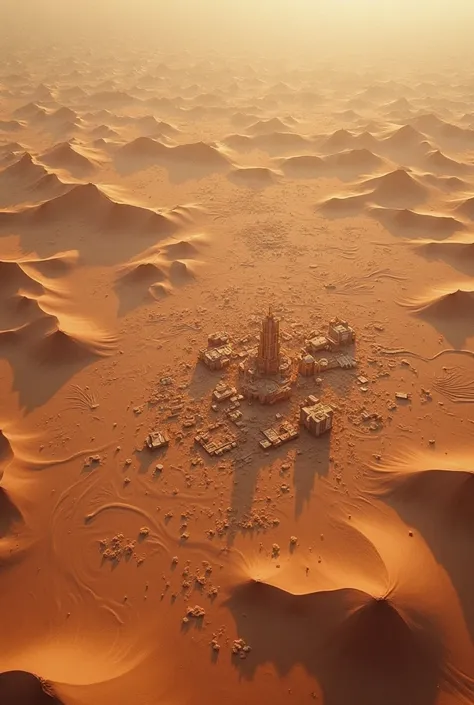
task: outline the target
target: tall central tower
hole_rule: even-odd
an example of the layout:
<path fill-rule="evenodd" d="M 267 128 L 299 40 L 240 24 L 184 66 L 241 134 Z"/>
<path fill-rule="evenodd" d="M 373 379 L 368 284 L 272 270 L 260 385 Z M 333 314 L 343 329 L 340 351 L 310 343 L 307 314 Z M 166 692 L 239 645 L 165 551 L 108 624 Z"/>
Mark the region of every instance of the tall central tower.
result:
<path fill-rule="evenodd" d="M 262 329 L 260 333 L 260 339 L 256 364 L 258 372 L 263 375 L 273 375 L 278 373 L 280 365 L 279 321 L 273 315 L 271 308 L 269 306 L 269 311 L 262 323 Z"/>

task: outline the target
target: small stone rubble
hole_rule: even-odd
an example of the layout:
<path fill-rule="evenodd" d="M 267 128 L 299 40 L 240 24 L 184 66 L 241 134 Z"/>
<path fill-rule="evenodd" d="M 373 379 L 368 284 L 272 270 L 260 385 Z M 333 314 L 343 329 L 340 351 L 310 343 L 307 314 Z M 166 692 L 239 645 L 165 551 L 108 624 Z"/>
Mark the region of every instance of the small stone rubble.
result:
<path fill-rule="evenodd" d="M 238 638 L 233 641 L 232 646 L 232 653 L 242 659 L 245 659 L 250 652 L 251 648 L 242 638 Z"/>

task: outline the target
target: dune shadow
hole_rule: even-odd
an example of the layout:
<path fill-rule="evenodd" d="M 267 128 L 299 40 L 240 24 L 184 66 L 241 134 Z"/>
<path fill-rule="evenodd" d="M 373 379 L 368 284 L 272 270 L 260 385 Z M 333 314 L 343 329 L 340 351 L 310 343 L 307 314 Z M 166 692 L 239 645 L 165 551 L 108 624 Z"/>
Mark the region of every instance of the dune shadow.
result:
<path fill-rule="evenodd" d="M 6 490 L 0 487 L 0 540 L 11 533 L 12 527 L 16 524 L 22 523 L 23 519 L 21 513 L 12 500 Z"/>
<path fill-rule="evenodd" d="M 470 276 L 474 276 L 474 268 L 473 245 L 462 243 L 451 243 L 447 239 L 445 242 L 435 243 L 431 243 L 428 245 L 422 245 L 417 248 L 417 252 L 421 254 L 426 261 L 431 262 L 439 262 L 446 263 L 454 269 Z"/>
<path fill-rule="evenodd" d="M 66 383 L 80 371 L 101 358 L 85 351 L 71 360 L 58 362 L 53 359 L 36 359 L 23 350 L 16 344 L 1 343 L 0 348 L 0 358 L 6 359 L 9 363 L 13 372 L 13 378 L 12 391 L 18 394 L 18 404 L 27 414 L 35 409 L 42 406 L 52 398 Z"/>
<path fill-rule="evenodd" d="M 300 665 L 316 679 L 323 693 L 323 701 L 328 705 L 352 705 L 359 702 L 368 705 L 398 705 L 405 702 L 420 705 L 433 705 L 437 702 L 445 665 L 445 656 L 438 630 L 420 613 L 401 611 L 387 599 L 378 599 L 354 589 L 345 589 L 296 595 L 264 583 L 250 581 L 237 587 L 226 604 L 235 619 L 237 635 L 252 647 L 249 657 L 243 660 L 234 657 L 233 665 L 246 680 L 252 680 L 261 664 L 271 663 L 281 678 Z M 458 685 L 460 692 L 466 685 L 460 676 Z"/>
<path fill-rule="evenodd" d="M 115 266 L 131 260 L 152 247 L 162 240 L 177 232 L 180 227 L 169 221 L 162 221 L 163 227 L 155 232 L 137 232 L 132 224 L 128 227 L 118 222 L 117 227 L 101 228 L 92 223 L 82 222 L 80 214 L 73 221 L 53 221 L 48 225 L 22 219 L 22 213 L 14 214 L 13 225 L 15 232 L 19 237 L 22 248 L 27 252 L 36 252 L 41 259 L 57 255 L 58 251 L 77 250 L 82 264 L 91 262 L 96 266 Z M 5 224 L 0 221 L 0 237 L 10 236 L 12 224 L 7 221 Z M 51 236 L 51 229 L 58 230 L 60 227 L 60 241 Z M 87 209 L 87 204 L 83 207 Z"/>
<path fill-rule="evenodd" d="M 23 671 L 7 671 L 0 674 L 0 702 L 4 705 L 62 705 L 62 702 L 54 694 L 52 687 L 33 674 Z"/>
<path fill-rule="evenodd" d="M 459 318 L 441 318 L 427 311 L 425 312 L 420 312 L 416 315 L 421 319 L 430 324 L 439 334 L 443 336 L 450 345 L 455 349 L 461 349 L 465 344 L 467 339 L 474 336 L 474 320 L 465 317 Z"/>
<path fill-rule="evenodd" d="M 474 534 L 474 474 L 460 471 L 432 469 L 432 470 L 416 472 L 411 475 L 390 477 L 380 491 L 384 499 L 399 515 L 407 525 L 416 529 L 424 538 L 438 563 L 443 565 L 451 579 L 462 606 L 467 627 L 474 640 L 474 564 L 471 557 Z"/>

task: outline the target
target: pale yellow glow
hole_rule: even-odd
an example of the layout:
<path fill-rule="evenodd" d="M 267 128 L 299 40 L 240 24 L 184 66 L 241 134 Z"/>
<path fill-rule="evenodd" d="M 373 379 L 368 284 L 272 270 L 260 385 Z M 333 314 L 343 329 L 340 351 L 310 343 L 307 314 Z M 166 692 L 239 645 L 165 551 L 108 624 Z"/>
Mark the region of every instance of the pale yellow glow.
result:
<path fill-rule="evenodd" d="M 177 49 L 197 47 L 224 49 L 245 52 L 276 52 L 282 57 L 302 53 L 361 51 L 391 51 L 402 58 L 410 51 L 428 51 L 434 55 L 444 52 L 454 53 L 471 48 L 474 25 L 474 0 L 101 0 L 68 1 L 60 0 L 21 0 L 21 13 L 18 0 L 3 0 L 0 4 L 0 21 L 3 33 L 7 36 L 15 32 L 26 35 L 28 28 L 34 27 L 36 36 L 42 34 L 60 41 L 71 35 L 100 36 L 105 41 L 112 37 L 150 43 Z"/>

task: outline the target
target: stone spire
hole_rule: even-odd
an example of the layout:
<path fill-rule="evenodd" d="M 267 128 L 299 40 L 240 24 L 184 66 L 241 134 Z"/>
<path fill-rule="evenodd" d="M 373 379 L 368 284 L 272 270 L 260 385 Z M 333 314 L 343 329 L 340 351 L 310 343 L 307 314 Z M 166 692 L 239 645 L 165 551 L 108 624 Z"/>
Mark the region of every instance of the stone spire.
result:
<path fill-rule="evenodd" d="M 262 327 L 260 335 L 260 340 L 256 362 L 259 373 L 263 375 L 272 375 L 278 373 L 280 365 L 279 321 L 275 319 L 270 304 L 268 313 L 262 323 Z"/>

